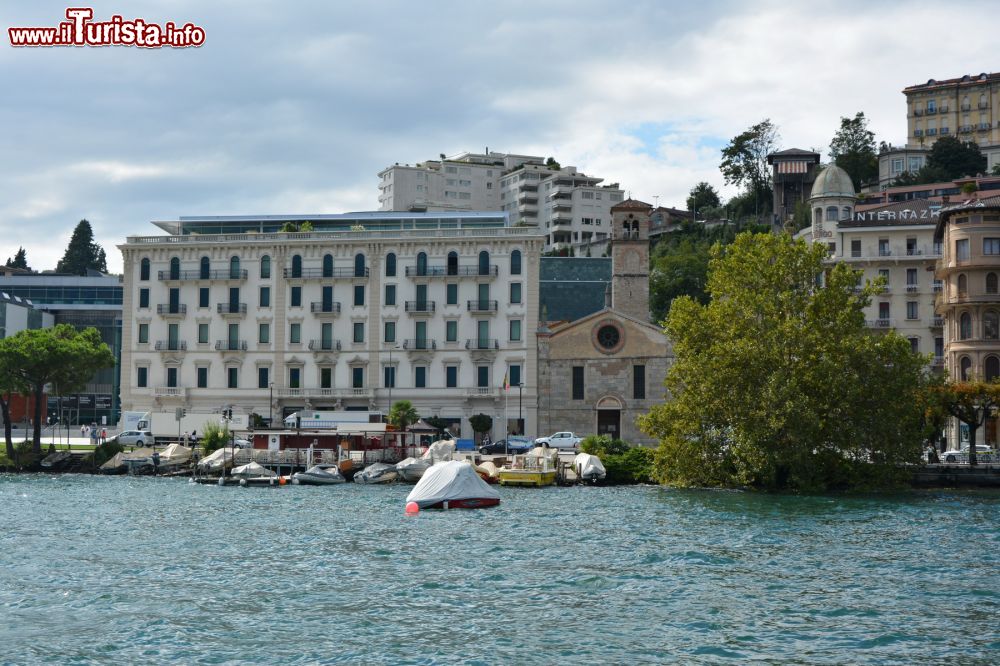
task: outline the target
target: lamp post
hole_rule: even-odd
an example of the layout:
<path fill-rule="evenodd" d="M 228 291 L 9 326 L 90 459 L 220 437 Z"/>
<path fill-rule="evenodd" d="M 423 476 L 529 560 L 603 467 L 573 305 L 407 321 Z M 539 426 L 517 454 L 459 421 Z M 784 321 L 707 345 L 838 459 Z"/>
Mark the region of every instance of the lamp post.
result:
<path fill-rule="evenodd" d="M 269 406 L 268 429 L 270 429 L 273 427 L 273 391 L 274 383 L 273 381 L 269 383 Z"/>
<path fill-rule="evenodd" d="M 525 434 L 524 429 L 525 431 L 522 413 L 522 393 L 524 385 L 524 382 L 519 382 L 518 387 L 519 391 L 518 406 L 518 415 L 519 435 L 524 436 Z"/>

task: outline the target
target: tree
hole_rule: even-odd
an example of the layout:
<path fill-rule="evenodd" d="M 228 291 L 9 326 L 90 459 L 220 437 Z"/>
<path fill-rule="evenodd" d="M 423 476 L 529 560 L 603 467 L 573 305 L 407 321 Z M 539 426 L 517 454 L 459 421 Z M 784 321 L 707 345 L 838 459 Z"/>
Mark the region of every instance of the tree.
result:
<path fill-rule="evenodd" d="M 93 230 L 88 220 L 84 219 L 77 224 L 63 258 L 57 263 L 56 272 L 77 275 L 86 275 L 89 268 L 103 273 L 107 273 L 106 256 L 105 251 L 94 240 Z"/>
<path fill-rule="evenodd" d="M 987 160 L 974 141 L 963 142 L 956 137 L 949 135 L 938 139 L 934 144 L 928 154 L 926 168 L 939 169 L 944 181 L 949 181 L 987 172 Z"/>
<path fill-rule="evenodd" d="M 488 432 L 492 427 L 493 421 L 492 417 L 481 413 L 469 417 L 470 425 L 475 433 L 480 434 Z"/>
<path fill-rule="evenodd" d="M 875 136 L 868 128 L 868 122 L 863 112 L 858 112 L 853 119 L 842 116 L 840 128 L 833 137 L 830 146 L 830 156 L 834 163 L 845 170 L 851 177 L 856 191 L 861 191 L 862 186 L 877 179 L 878 175 L 878 159 L 876 151 Z"/>
<path fill-rule="evenodd" d="M 34 416 L 33 446 L 35 454 L 41 456 L 41 416 L 46 384 L 51 384 L 57 394 L 71 394 L 81 391 L 89 379 L 97 370 L 115 365 L 115 359 L 107 345 L 101 341 L 99 332 L 94 327 L 78 331 L 68 324 L 60 324 L 52 328 L 23 330 L 8 338 L 0 340 L 0 367 L 9 367 L 12 373 L 11 384 L 16 392 L 34 398 Z"/>
<path fill-rule="evenodd" d="M 673 248 L 661 243 L 663 250 L 656 253 L 652 261 L 650 280 L 650 307 L 654 321 L 663 321 L 674 299 L 684 295 L 689 296 L 701 303 L 706 303 L 708 299 L 705 291 L 710 253 L 710 242 L 686 238 Z"/>
<path fill-rule="evenodd" d="M 409 400 L 401 400 L 394 403 L 391 407 L 388 417 L 388 422 L 398 428 L 399 430 L 404 431 L 408 425 L 415 423 L 420 418 L 417 411 Z"/>
<path fill-rule="evenodd" d="M 863 309 L 882 286 L 872 282 L 855 294 L 859 273 L 845 264 L 825 266 L 826 248 L 780 235 L 742 233 L 730 246 L 713 246 L 708 279 L 709 304 L 703 306 L 688 296 L 674 300 L 664 330 L 673 342 L 676 359 L 665 382 L 673 401 L 655 407 L 639 421 L 641 428 L 661 441 L 656 464 L 661 481 L 683 485 L 750 486 L 776 489 L 824 490 L 864 485 L 886 485 L 899 480 L 899 463 L 919 460 L 921 424 L 917 396 L 923 385 L 928 359 L 912 352 L 908 341 L 893 332 L 873 336 L 865 327 Z M 817 287 L 817 276 L 826 284 Z"/>
<path fill-rule="evenodd" d="M 766 156 L 775 151 L 779 137 L 776 126 L 769 119 L 765 119 L 732 139 L 729 145 L 722 149 L 722 160 L 720 168 L 727 184 L 733 184 L 743 187 L 744 193 L 753 198 L 755 215 L 759 217 L 762 210 L 769 210 L 772 203 L 772 175 Z"/>
<path fill-rule="evenodd" d="M 23 247 L 19 247 L 13 258 L 8 258 L 5 265 L 7 267 L 31 270 L 26 259 L 26 251 Z"/>
<path fill-rule="evenodd" d="M 969 465 L 977 465 L 977 456 L 975 448 L 977 431 L 1000 405 L 1000 384 L 992 382 L 974 381 L 947 382 L 938 388 L 941 399 L 941 403 L 949 414 L 968 426 L 969 432 Z"/>
<path fill-rule="evenodd" d="M 560 163 L 556 161 L 553 157 L 548 157 L 545 162 L 546 167 L 552 170 L 557 171 L 561 169 Z"/>
<path fill-rule="evenodd" d="M 12 460 L 16 457 L 12 439 L 12 427 L 10 415 L 10 406 L 12 394 L 16 394 L 15 371 L 17 366 L 13 365 L 17 360 L 9 355 L 0 353 L 0 412 L 4 421 L 4 432 L 7 458 Z"/>
<path fill-rule="evenodd" d="M 701 212 L 704 218 L 704 213 L 705 209 L 714 208 L 719 208 L 721 204 L 718 194 L 712 185 L 703 181 L 693 187 L 686 201 L 687 210 L 697 213 Z"/>

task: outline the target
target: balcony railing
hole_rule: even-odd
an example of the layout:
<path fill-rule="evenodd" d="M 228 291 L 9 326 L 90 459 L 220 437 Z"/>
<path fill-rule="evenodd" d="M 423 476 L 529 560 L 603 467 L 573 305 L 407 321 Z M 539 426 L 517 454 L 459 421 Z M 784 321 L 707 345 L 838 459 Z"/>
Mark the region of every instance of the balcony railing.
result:
<path fill-rule="evenodd" d="M 941 128 L 940 129 L 940 135 L 944 136 L 945 135 L 949 135 L 950 133 L 950 128 L 948 127 L 943 127 Z"/>
<path fill-rule="evenodd" d="M 245 315 L 247 311 L 247 303 L 217 303 L 217 313 L 227 315 Z"/>
<path fill-rule="evenodd" d="M 469 300 L 467 303 L 467 310 L 470 312 L 497 312 L 498 308 L 498 300 Z"/>
<path fill-rule="evenodd" d="M 311 302 L 310 308 L 312 313 L 317 314 L 339 314 L 341 311 L 341 302 L 324 302 Z"/>
<path fill-rule="evenodd" d="M 154 347 L 156 351 L 187 351 L 187 342 L 183 340 L 160 340 L 155 343 Z"/>
<path fill-rule="evenodd" d="M 186 315 L 187 309 L 186 304 L 157 304 L 157 313 L 160 315 L 169 315 L 182 316 Z"/>
<path fill-rule="evenodd" d="M 982 123 L 978 123 L 977 125 L 977 129 L 981 131 L 986 131 L 991 129 L 990 123 L 986 122 Z"/>
<path fill-rule="evenodd" d="M 405 312 L 411 313 L 430 314 L 435 312 L 435 301 L 431 301 L 405 301 Z"/>
<path fill-rule="evenodd" d="M 318 340 L 310 340 L 308 347 L 310 351 L 341 351 L 342 348 L 341 341 L 337 340 L 324 340 L 320 339 Z"/>
<path fill-rule="evenodd" d="M 913 111 L 913 115 L 918 117 L 924 115 L 924 109 L 919 108 L 915 108 Z"/>
<path fill-rule="evenodd" d="M 915 137 L 919 137 L 923 136 L 924 133 L 922 129 L 915 129 L 914 131 L 914 135 Z"/>
<path fill-rule="evenodd" d="M 283 269 L 283 275 L 285 279 L 350 278 L 368 278 L 370 273 L 368 266 L 359 271 L 353 267 L 336 267 L 327 270 L 313 267 L 296 270 L 287 267 Z"/>
<path fill-rule="evenodd" d="M 185 387 L 156 386 L 158 387 L 154 387 L 153 393 L 154 397 L 163 398 L 185 398 L 187 389 Z"/>
<path fill-rule="evenodd" d="M 419 339 L 407 339 L 403 341 L 403 349 L 413 351 L 430 351 L 437 350 L 436 341 L 432 339 L 417 338 Z"/>
<path fill-rule="evenodd" d="M 219 351 L 247 351 L 247 342 L 244 340 L 216 340 L 215 349 Z"/>
<path fill-rule="evenodd" d="M 486 398 L 498 396 L 498 389 L 493 387 L 473 387 L 466 390 L 469 397 L 484 397 Z"/>
<path fill-rule="evenodd" d="M 478 265 L 460 265 L 456 266 L 438 265 L 429 265 L 425 267 L 411 266 L 405 266 L 405 275 L 408 277 L 445 277 L 456 276 L 460 277 L 475 276 L 497 277 L 498 273 L 498 266 L 494 264 L 481 267 Z"/>
<path fill-rule="evenodd" d="M 989 108 L 988 102 L 980 102 L 977 107 L 981 110 L 985 110 L 985 109 Z"/>
<path fill-rule="evenodd" d="M 273 390 L 274 395 L 278 397 L 327 398 L 346 398 L 357 397 L 368 398 L 372 396 L 374 392 L 370 389 L 366 388 L 305 388 L 275 387 Z"/>
<path fill-rule="evenodd" d="M 913 284 L 907 284 L 906 287 L 906 292 L 909 293 L 917 293 L 919 290 L 919 285 Z"/>
<path fill-rule="evenodd" d="M 467 339 L 464 347 L 468 350 L 499 350 L 499 343 L 497 339 L 483 338 L 478 338 L 474 339 Z"/>
<path fill-rule="evenodd" d="M 876 318 L 878 319 L 868 320 L 867 319 L 866 324 L 868 328 L 882 329 L 886 329 L 894 327 L 894 320 L 887 318 Z"/>
<path fill-rule="evenodd" d="M 934 328 L 943 328 L 944 324 L 944 317 L 935 317 L 932 319 L 931 326 Z"/>
<path fill-rule="evenodd" d="M 203 271 L 201 270 L 158 271 L 158 280 L 163 281 L 228 280 L 238 280 L 242 281 L 248 279 L 248 271 L 245 269 L 238 269 L 234 270 L 226 269 L 212 269 Z"/>

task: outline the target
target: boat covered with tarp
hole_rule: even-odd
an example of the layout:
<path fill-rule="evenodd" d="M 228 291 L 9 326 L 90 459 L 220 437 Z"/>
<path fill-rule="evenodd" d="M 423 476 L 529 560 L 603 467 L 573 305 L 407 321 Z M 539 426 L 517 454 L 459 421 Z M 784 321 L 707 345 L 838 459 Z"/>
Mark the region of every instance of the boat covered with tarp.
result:
<path fill-rule="evenodd" d="M 411 483 L 416 483 L 431 466 L 432 461 L 421 458 L 409 457 L 396 464 L 396 470 L 402 480 Z"/>
<path fill-rule="evenodd" d="M 501 496 L 498 491 L 483 481 L 472 466 L 462 461 L 447 461 L 431 466 L 406 498 L 406 503 L 415 502 L 421 509 L 432 508 L 479 508 L 499 505 Z"/>
<path fill-rule="evenodd" d="M 430 461 L 432 464 L 439 462 L 452 460 L 455 450 L 455 444 L 454 440 L 437 440 L 429 445 L 427 450 L 422 454 L 421 459 Z"/>
<path fill-rule="evenodd" d="M 127 471 L 128 467 L 125 461 L 125 455 L 122 451 L 114 455 L 100 466 L 99 471 L 101 474 L 112 475 L 123 474 Z"/>
<path fill-rule="evenodd" d="M 160 468 L 170 466 L 178 466 L 189 462 L 192 456 L 192 449 L 181 444 L 177 443 L 173 443 L 160 452 Z"/>
<path fill-rule="evenodd" d="M 364 484 L 371 484 L 390 483 L 396 479 L 397 473 L 395 465 L 383 463 L 373 463 L 354 475 L 354 482 Z"/>
<path fill-rule="evenodd" d="M 266 468 L 254 461 L 235 468 L 231 471 L 231 476 L 244 479 L 259 478 L 273 478 L 278 476 L 275 472 Z"/>
<path fill-rule="evenodd" d="M 199 471 L 211 473 L 220 471 L 227 465 L 232 464 L 234 456 L 234 449 L 230 448 L 221 448 L 216 450 L 198 462 L 197 466 Z"/>
<path fill-rule="evenodd" d="M 296 485 L 332 485 L 344 483 L 346 480 L 336 465 L 316 465 L 303 472 L 296 472 L 292 477 L 292 483 Z"/>
<path fill-rule="evenodd" d="M 579 453 L 574 457 L 573 468 L 578 478 L 581 482 L 592 483 L 598 483 L 604 480 L 606 476 L 606 470 L 599 458 L 595 455 L 584 453 Z"/>

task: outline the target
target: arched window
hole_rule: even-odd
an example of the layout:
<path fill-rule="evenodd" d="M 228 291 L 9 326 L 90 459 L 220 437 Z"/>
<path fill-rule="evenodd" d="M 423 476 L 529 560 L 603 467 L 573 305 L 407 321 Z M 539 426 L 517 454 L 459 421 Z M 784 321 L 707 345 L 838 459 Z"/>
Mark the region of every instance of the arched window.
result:
<path fill-rule="evenodd" d="M 147 281 L 150 279 L 150 260 L 147 258 L 142 258 L 140 262 L 140 280 Z"/>
<path fill-rule="evenodd" d="M 851 210 L 849 206 L 844 206 L 841 210 L 841 220 L 850 220 L 851 214 Z"/>
<path fill-rule="evenodd" d="M 180 277 L 180 261 L 178 257 L 174 257 L 170 259 L 169 268 L 169 275 L 171 280 L 178 280 Z"/>
<path fill-rule="evenodd" d="M 423 276 L 427 275 L 427 255 L 423 252 L 419 252 L 417 255 L 416 272 L 418 276 Z"/>
<path fill-rule="evenodd" d="M 988 356 L 985 360 L 984 369 L 985 381 L 990 382 L 1000 378 L 1000 359 L 995 356 Z"/>
<path fill-rule="evenodd" d="M 479 252 L 478 269 L 478 275 L 488 275 L 490 271 L 490 259 L 489 254 L 486 250 Z"/>
<path fill-rule="evenodd" d="M 270 278 L 271 266 L 271 261 L 269 255 L 264 255 L 260 261 L 260 278 Z"/>
<path fill-rule="evenodd" d="M 957 282 L 958 295 L 963 296 L 967 295 L 967 276 L 964 274 L 959 274 Z"/>
<path fill-rule="evenodd" d="M 814 224 L 818 224 L 822 222 L 822 212 L 823 214 L 822 208 L 816 208 L 814 211 L 814 218 L 813 220 Z"/>
<path fill-rule="evenodd" d="M 521 260 L 522 256 L 520 250 L 512 250 L 510 257 L 510 275 L 521 275 Z"/>
<path fill-rule="evenodd" d="M 991 272 L 986 274 L 986 278 L 985 289 L 987 294 L 998 294 L 998 278 L 996 273 Z"/>
<path fill-rule="evenodd" d="M 240 276 L 240 260 L 238 256 L 232 256 L 230 260 L 230 279 L 238 279 Z"/>
<path fill-rule="evenodd" d="M 971 338 L 972 328 L 972 322 L 971 315 L 967 312 L 961 314 L 960 318 L 959 333 L 959 340 L 966 340 Z"/>
<path fill-rule="evenodd" d="M 396 264 L 396 257 L 395 253 L 390 253 L 386 255 L 385 266 L 385 276 L 396 276 L 397 269 Z"/>
<path fill-rule="evenodd" d="M 960 360 L 960 381 L 969 381 L 971 373 L 971 360 L 967 357 L 963 356 Z"/>
<path fill-rule="evenodd" d="M 210 260 L 208 256 L 203 256 L 200 261 L 199 268 L 199 279 L 205 280 L 210 279 Z"/>
<path fill-rule="evenodd" d="M 454 251 L 450 251 L 447 257 L 447 275 L 458 275 L 458 254 Z"/>
<path fill-rule="evenodd" d="M 365 258 L 364 254 L 360 253 L 355 255 L 354 264 L 354 273 L 355 277 L 363 277 L 366 275 Z"/>
<path fill-rule="evenodd" d="M 302 260 L 301 256 L 296 254 L 292 256 L 291 277 L 294 278 L 298 278 L 302 277 Z"/>
<path fill-rule="evenodd" d="M 839 216 L 838 209 L 836 206 L 831 206 L 826 208 L 826 221 L 837 221 Z"/>
<path fill-rule="evenodd" d="M 1000 314 L 996 311 L 990 310 L 983 313 L 983 338 L 989 340 L 995 340 L 1000 339 Z"/>
<path fill-rule="evenodd" d="M 987 97 L 985 94 L 981 94 L 979 100 L 979 108 L 984 110 L 987 106 Z"/>
<path fill-rule="evenodd" d="M 331 254 L 326 254 L 323 258 L 322 273 L 324 278 L 328 278 L 333 277 L 334 272 L 333 267 L 333 258 Z"/>

